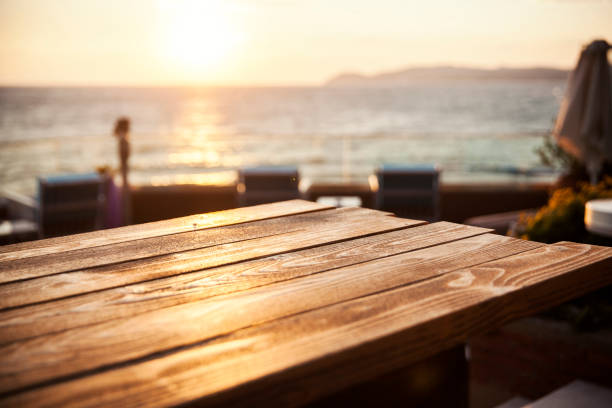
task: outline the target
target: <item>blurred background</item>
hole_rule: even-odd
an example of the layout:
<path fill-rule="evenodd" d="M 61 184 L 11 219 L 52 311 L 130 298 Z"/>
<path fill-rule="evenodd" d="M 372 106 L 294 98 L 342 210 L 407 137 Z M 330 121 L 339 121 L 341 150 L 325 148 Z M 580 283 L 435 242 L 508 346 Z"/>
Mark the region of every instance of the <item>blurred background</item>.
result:
<path fill-rule="evenodd" d="M 236 181 L 235 169 L 241 166 L 290 164 L 298 166 L 302 178 L 312 183 L 367 183 L 367 176 L 382 163 L 436 163 L 442 167 L 442 183 L 519 183 L 552 182 L 560 170 L 543 165 L 535 151 L 551 131 L 565 89 L 568 73 L 576 64 L 581 47 L 595 38 L 612 38 L 612 1 L 522 0 L 510 3 L 473 0 L 458 3 L 451 1 L 320 1 L 264 0 L 260 1 L 130 0 L 1 0 L 0 5 L 0 186 L 32 196 L 36 192 L 36 176 L 58 173 L 86 172 L 101 166 L 117 167 L 116 141 L 110 136 L 114 120 L 123 114 L 132 118 L 130 179 L 135 185 L 226 184 Z"/>

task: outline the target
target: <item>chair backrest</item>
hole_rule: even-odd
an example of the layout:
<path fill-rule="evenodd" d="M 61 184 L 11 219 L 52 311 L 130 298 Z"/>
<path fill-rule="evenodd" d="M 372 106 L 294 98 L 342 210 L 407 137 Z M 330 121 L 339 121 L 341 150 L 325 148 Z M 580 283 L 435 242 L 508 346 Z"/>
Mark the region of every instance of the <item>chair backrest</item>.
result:
<path fill-rule="evenodd" d="M 38 199 L 39 203 L 38 216 L 39 230 L 42 238 L 79 233 L 100 229 L 104 226 L 105 216 L 105 196 L 106 178 L 95 173 L 78 174 L 38 177 Z"/>
<path fill-rule="evenodd" d="M 439 181 L 440 169 L 435 165 L 394 165 L 386 164 L 377 169 L 376 176 L 378 187 L 376 194 L 376 207 L 382 210 L 394 212 L 397 216 L 435 221 L 439 219 Z"/>
<path fill-rule="evenodd" d="M 239 203 L 242 206 L 254 205 L 298 198 L 300 197 L 299 188 L 299 173 L 297 167 L 293 166 L 261 166 L 257 167 L 247 167 L 239 170 L 239 185 L 238 183 Z"/>

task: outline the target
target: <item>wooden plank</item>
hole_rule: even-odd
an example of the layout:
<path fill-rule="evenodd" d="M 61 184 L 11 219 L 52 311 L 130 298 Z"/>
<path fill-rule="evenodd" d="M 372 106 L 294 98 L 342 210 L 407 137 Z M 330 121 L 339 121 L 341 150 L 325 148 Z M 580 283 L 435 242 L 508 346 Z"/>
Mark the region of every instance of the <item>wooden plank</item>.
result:
<path fill-rule="evenodd" d="M 405 228 L 420 224 L 423 222 L 379 215 L 376 211 L 360 209 L 343 209 L 298 216 L 289 217 L 281 223 L 275 220 L 257 222 L 229 232 L 226 226 L 220 233 L 208 229 L 206 241 L 210 244 L 201 249 L 174 253 L 117 264 L 108 265 L 96 268 L 74 271 L 0 285 L 0 308 L 13 307 L 140 282 L 237 262 L 325 244 L 377 233 Z M 118 257 L 133 257 L 134 253 L 115 253 L 110 250 L 104 252 L 105 261 L 99 261 L 94 257 L 80 262 L 107 262 Z M 174 245 L 180 245 L 183 249 L 197 244 L 201 239 L 182 239 Z M 212 246 L 213 238 L 221 243 Z M 165 251 L 169 250 L 169 246 L 160 246 Z M 269 229 L 268 234 L 257 238 Z M 54 266 L 46 266 L 48 271 Z M 223 242 L 228 239 L 235 241 Z M 148 246 L 144 250 L 149 251 Z"/>
<path fill-rule="evenodd" d="M 266 405 L 299 406 L 334 391 L 412 363 L 465 340 L 471 335 L 490 330 L 512 319 L 536 312 L 612 282 L 612 249 L 569 243 L 560 243 L 453 272 L 414 284 L 291 316 L 246 329 L 166 355 L 154 356 L 147 360 L 23 392 L 0 401 L 5 406 L 52 406 L 135 405 L 173 405 L 197 401 L 201 405 L 248 403 L 252 406 Z"/>
<path fill-rule="evenodd" d="M 155 280 L 45 303 L 0 312 L 0 344 L 106 321 L 121 317 L 126 317 L 158 309 L 239 291 L 364 262 L 486 233 L 490 230 L 445 222 L 439 222 L 418 227 L 385 233 L 260 259 Z M 14 283 L 10 289 L 0 292 L 3 302 L 10 302 L 13 297 L 18 301 L 31 301 L 31 294 L 43 293 L 47 295 L 57 287 L 57 282 L 31 286 L 36 280 Z M 320 230 L 321 238 L 327 239 Z M 91 279 L 82 277 L 85 282 Z"/>
<path fill-rule="evenodd" d="M 313 202 L 301 200 L 291 200 L 287 201 L 202 214 L 155 222 L 85 233 L 62 237 L 52 238 L 4 246 L 0 246 L 0 261 L 12 260 L 38 256 L 124 242 L 129 241 L 190 231 L 237 224 L 285 216 L 324 210 L 334 208 Z"/>
<path fill-rule="evenodd" d="M 232 225 L 220 228 L 213 228 L 124 242 L 115 244 L 82 249 L 47 255 L 0 262 L 0 283 L 33 278 L 69 271 L 122 262 L 212 246 L 273 235 L 278 235 L 331 222 L 338 222 L 370 216 L 382 217 L 379 213 L 373 210 L 358 208 L 349 209 L 330 210 L 252 222 L 238 225 Z M 405 225 L 419 224 L 423 221 L 414 221 L 404 220 Z"/>
<path fill-rule="evenodd" d="M 329 271 L 232 294 L 184 304 L 107 322 L 25 340 L 0 347 L 0 393 L 55 378 L 139 358 L 208 339 L 245 327 L 318 308 L 425 279 L 454 270 L 534 248 L 540 244 L 489 234 L 485 234 L 449 243 Z M 87 350 L 87 353 L 75 353 L 75 350 Z"/>

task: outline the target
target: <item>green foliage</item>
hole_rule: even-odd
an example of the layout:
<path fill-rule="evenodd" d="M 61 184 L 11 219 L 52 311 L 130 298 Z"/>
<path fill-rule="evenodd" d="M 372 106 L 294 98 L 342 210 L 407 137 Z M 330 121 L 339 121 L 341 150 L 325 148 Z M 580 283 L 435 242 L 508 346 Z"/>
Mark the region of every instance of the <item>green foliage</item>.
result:
<path fill-rule="evenodd" d="M 603 181 L 594 186 L 587 183 L 579 183 L 577 192 L 571 188 L 560 188 L 553 192 L 546 206 L 542 207 L 534 216 L 521 216 L 517 230 L 522 231 L 521 238 L 540 242 L 551 243 L 565 240 L 569 241 L 593 243 L 599 239 L 591 235 L 585 230 L 584 217 L 585 205 L 587 201 L 598 198 L 612 198 L 612 178 L 606 177 Z"/>
<path fill-rule="evenodd" d="M 536 151 L 543 165 L 566 171 L 564 172 L 569 173 L 574 172 L 582 166 L 581 162 L 573 156 L 561 148 L 553 138 L 552 136 L 545 136 L 543 145 L 536 149 Z"/>

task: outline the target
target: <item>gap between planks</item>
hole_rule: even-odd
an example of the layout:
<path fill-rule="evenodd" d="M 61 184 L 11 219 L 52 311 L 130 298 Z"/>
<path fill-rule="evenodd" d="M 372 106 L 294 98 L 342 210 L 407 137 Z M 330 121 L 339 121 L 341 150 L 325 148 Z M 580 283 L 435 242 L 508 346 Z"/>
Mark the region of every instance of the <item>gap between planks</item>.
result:
<path fill-rule="evenodd" d="M 410 227 L 418 225 L 417 221 L 384 216 L 369 210 L 338 211 L 333 217 L 314 218 L 309 215 L 291 217 L 297 219 L 288 232 L 262 237 L 218 244 L 199 249 L 120 263 L 50 275 L 0 285 L 0 308 L 16 307 L 125 285 L 194 271 L 287 252 Z M 261 230 L 269 227 L 270 221 L 263 221 L 256 226 L 256 232 L 261 236 Z M 241 235 L 247 233 L 243 230 L 233 231 Z M 274 226 L 278 228 L 288 228 L 285 226 Z"/>
<path fill-rule="evenodd" d="M 388 217 L 374 210 L 357 208 L 315 212 L 252 222 L 236 225 L 192 231 L 107 245 L 8 261 L 0 261 L 0 283 L 29 279 L 80 269 L 117 263 L 213 246 L 226 243 L 242 241 L 259 237 L 296 231 L 314 223 L 339 222 L 343 220 L 363 218 L 369 216 L 395 220 L 399 223 L 401 219 Z M 422 224 L 422 221 L 410 220 L 401 220 L 405 225 Z"/>
<path fill-rule="evenodd" d="M 281 202 L 201 214 L 154 222 L 72 235 L 3 246 L 0 246 L 0 261 L 19 259 L 106 245 L 153 237 L 231 225 L 298 214 L 334 209 L 334 207 L 303 200 L 290 200 Z"/>

